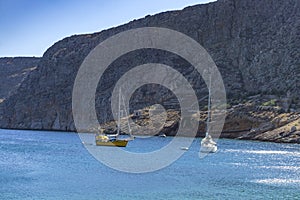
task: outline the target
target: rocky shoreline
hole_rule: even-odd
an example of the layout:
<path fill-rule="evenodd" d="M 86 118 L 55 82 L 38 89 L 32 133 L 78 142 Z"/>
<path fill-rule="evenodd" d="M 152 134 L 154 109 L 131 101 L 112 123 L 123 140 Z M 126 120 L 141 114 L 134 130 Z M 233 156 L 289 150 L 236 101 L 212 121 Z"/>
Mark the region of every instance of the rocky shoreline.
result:
<path fill-rule="evenodd" d="M 260 106 L 250 103 L 240 104 L 228 109 L 224 126 L 220 138 L 247 140 L 252 140 L 273 142 L 280 143 L 296 143 L 300 144 L 300 112 L 291 112 L 287 113 L 278 107 Z M 143 110 L 142 114 L 138 117 L 134 117 L 134 122 L 140 126 L 146 128 L 142 129 L 132 129 L 133 134 L 137 135 L 144 135 L 144 136 L 164 134 L 167 136 L 176 136 L 180 121 L 180 111 L 168 110 L 166 120 L 163 126 L 157 134 L 156 130 L 159 129 L 151 122 L 160 121 L 164 118 L 160 115 L 149 115 L 151 109 L 148 108 Z M 199 123 L 199 128 L 196 137 L 204 137 L 206 127 L 207 111 L 200 111 L 195 118 L 190 120 Z M 102 129 L 114 131 L 116 128 L 116 123 L 113 121 L 101 125 Z M 180 135 L 188 137 L 192 136 L 188 133 L 184 133 Z M 139 130 L 143 130 L 141 134 L 140 134 Z M 123 131 L 128 132 L 128 129 Z"/>
<path fill-rule="evenodd" d="M 221 133 L 220 138 L 244 140 L 253 140 L 266 142 L 285 143 L 295 143 L 300 144 L 300 112 L 292 112 L 286 113 L 276 107 L 259 106 L 249 103 L 247 104 L 233 106 L 227 110 L 227 114 L 224 127 Z M 164 118 L 160 115 L 153 115 L 149 116 L 150 110 L 149 108 L 145 108 L 140 116 L 136 117 L 130 116 L 136 124 L 143 128 L 142 134 L 140 134 L 140 129 L 133 129 L 132 131 L 134 135 L 148 136 L 157 136 L 164 133 L 167 136 L 176 136 L 180 122 L 180 112 L 175 110 L 167 110 L 167 117 L 163 126 L 159 129 L 152 124 L 153 121 L 160 121 Z M 204 137 L 206 128 L 207 111 L 200 111 L 197 115 L 198 117 L 193 118 L 192 121 L 199 123 L 199 128 L 196 137 Z M 106 132 L 116 132 L 116 121 L 111 121 L 100 126 Z M 39 130 L 46 131 L 56 131 L 67 132 L 65 130 L 41 129 L 32 129 L 15 129 L 18 130 L 31 130 L 35 131 Z M 184 133 L 180 136 L 191 137 L 190 133 Z M 90 129 L 86 132 L 97 132 L 96 129 Z M 127 132 L 130 131 L 125 127 L 122 131 Z M 9 129 L 11 128 L 2 127 L 2 129 Z M 68 132 L 74 132 L 74 130 L 69 130 Z M 124 118 L 121 120 L 126 120 L 129 118 Z"/>

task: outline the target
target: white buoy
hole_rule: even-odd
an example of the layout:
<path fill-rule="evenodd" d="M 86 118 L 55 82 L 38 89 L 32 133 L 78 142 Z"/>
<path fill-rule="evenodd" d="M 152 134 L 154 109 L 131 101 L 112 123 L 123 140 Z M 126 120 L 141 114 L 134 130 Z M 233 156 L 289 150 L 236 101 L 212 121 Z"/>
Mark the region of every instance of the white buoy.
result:
<path fill-rule="evenodd" d="M 185 150 L 186 151 L 190 149 L 187 147 L 181 147 L 181 150 Z"/>

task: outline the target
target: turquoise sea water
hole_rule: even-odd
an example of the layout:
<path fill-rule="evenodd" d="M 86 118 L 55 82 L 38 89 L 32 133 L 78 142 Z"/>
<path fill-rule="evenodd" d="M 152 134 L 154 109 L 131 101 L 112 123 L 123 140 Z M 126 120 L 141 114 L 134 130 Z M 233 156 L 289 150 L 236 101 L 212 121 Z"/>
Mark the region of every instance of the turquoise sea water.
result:
<path fill-rule="evenodd" d="M 300 199 L 300 145 L 290 144 L 280 144 L 222 139 L 218 141 L 219 151 L 203 159 L 199 159 L 198 153 L 199 149 L 199 139 L 196 139 L 188 151 L 179 159 L 171 165 L 161 170 L 144 174 L 133 174 L 121 172 L 111 169 L 102 164 L 90 155 L 81 142 L 77 134 L 54 132 L 0 130 L 0 199 L 35 199 L 39 200 L 46 199 L 94 199 L 176 199 L 180 200 L 187 199 Z M 126 149 L 130 150 L 159 148 L 173 138 L 152 137 L 147 139 L 137 139 L 130 143 Z"/>

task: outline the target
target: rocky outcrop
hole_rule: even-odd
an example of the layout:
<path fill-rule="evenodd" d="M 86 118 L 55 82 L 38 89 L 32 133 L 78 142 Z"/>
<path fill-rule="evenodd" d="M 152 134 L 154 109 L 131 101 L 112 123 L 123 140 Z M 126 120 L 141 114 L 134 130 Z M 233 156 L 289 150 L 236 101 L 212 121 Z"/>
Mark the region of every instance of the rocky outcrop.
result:
<path fill-rule="evenodd" d="M 300 119 L 300 113 L 292 112 L 286 113 L 282 108 L 275 106 L 262 106 L 256 105 L 252 103 L 247 103 L 234 106 L 230 109 L 226 118 L 225 126 L 223 130 L 222 137 L 231 138 L 247 139 L 264 141 L 283 142 L 287 142 L 300 143 L 300 133 L 299 135 L 300 125 L 299 121 Z"/>
<path fill-rule="evenodd" d="M 72 89 L 77 71 L 83 60 L 92 49 L 102 41 L 115 34 L 132 28 L 157 26 L 177 30 L 193 38 L 205 47 L 217 65 L 223 77 L 230 106 L 248 102 L 250 97 L 262 94 L 273 96 L 278 103 L 283 102 L 281 108 L 286 112 L 299 109 L 300 79 L 300 40 L 299 36 L 300 20 L 300 2 L 296 0 L 220 0 L 209 4 L 192 6 L 179 11 L 166 12 L 136 20 L 124 25 L 97 33 L 71 36 L 56 43 L 46 51 L 41 60 L 37 69 L 33 71 L 21 85 L 15 94 L 0 105 L 0 127 L 10 128 L 60 130 L 71 131 L 75 130 L 72 114 L 71 103 Z M 171 53 L 150 49 L 131 52 L 121 57 L 112 64 L 103 79 L 101 79 L 97 90 L 96 105 L 99 121 L 104 122 L 111 120 L 110 103 L 110 93 L 119 77 L 132 67 L 149 62 L 166 64 L 182 72 L 194 87 L 199 98 L 207 94 L 206 86 L 200 77 L 186 61 Z M 170 92 L 161 88 L 158 93 L 158 88 L 149 86 L 150 90 L 141 89 L 137 91 L 131 102 L 132 110 L 142 108 L 155 103 L 164 103 L 175 108 L 179 105 Z M 254 99 L 262 105 L 273 99 L 265 101 L 260 97 Z M 253 126 L 245 125 L 245 123 L 252 124 L 251 120 L 244 123 L 242 129 L 246 130 Z M 207 103 L 203 101 L 199 104 L 204 107 Z M 234 123 L 233 119 L 227 123 Z M 228 128 L 231 124 L 225 124 Z"/>
<path fill-rule="evenodd" d="M 19 57 L 11 58 L 5 57 L 7 58 L 0 58 L 0 71 L 1 69 L 0 78 L 1 82 L 0 87 L 0 103 L 5 99 L 14 94 L 17 89 L 25 79 L 28 75 L 31 72 L 36 69 L 37 66 L 40 59 L 41 58 L 31 57 Z"/>
<path fill-rule="evenodd" d="M 300 143 L 300 113 L 296 113 L 292 112 L 286 113 L 283 110 L 276 106 L 261 106 L 254 103 L 246 103 L 242 104 L 236 105 L 228 109 L 224 127 L 220 137 L 223 138 L 242 139 L 266 141 L 292 143 Z M 136 124 L 143 127 L 143 131 L 141 133 L 141 128 L 136 129 L 131 126 L 131 133 L 135 135 L 147 135 L 145 136 L 164 134 L 168 136 L 175 136 L 179 125 L 182 125 L 187 131 L 188 127 L 185 127 L 185 121 L 182 119 L 179 111 L 169 110 L 167 112 L 166 119 L 160 114 L 148 114 L 153 112 L 153 108 L 144 108 L 139 116 L 130 115 Z M 206 125 L 207 117 L 207 111 L 200 111 L 199 113 L 195 114 L 189 123 L 195 122 L 199 124 L 197 135 L 199 137 L 203 137 L 207 129 Z M 116 123 L 113 121 L 100 125 L 105 131 L 110 130 L 116 133 Z M 158 123 L 159 129 L 152 122 L 160 122 L 165 121 L 162 126 Z M 188 137 L 193 136 L 190 132 L 180 134 Z M 127 127 L 121 129 L 128 133 L 129 131 Z M 124 124 L 127 122 L 127 118 L 124 118 Z M 211 125 L 215 124 L 211 121 Z M 161 130 L 158 132 L 155 130 Z"/>

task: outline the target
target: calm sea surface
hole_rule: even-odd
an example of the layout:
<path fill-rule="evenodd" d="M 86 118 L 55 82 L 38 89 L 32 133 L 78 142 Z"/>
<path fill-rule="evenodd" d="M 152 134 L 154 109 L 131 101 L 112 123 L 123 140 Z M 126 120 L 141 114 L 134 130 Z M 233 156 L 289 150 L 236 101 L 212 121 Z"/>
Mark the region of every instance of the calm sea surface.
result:
<path fill-rule="evenodd" d="M 89 154 L 82 144 L 77 134 L 57 132 L 0 130 L 0 199 L 35 199 L 39 200 L 46 199 L 70 199 L 75 200 L 80 199 L 84 200 L 105 199 L 140 199 L 176 199 L 180 200 L 189 199 L 300 199 L 300 145 L 284 144 L 231 140 L 218 140 L 219 149 L 218 153 L 212 154 L 201 160 L 198 155 L 199 145 L 199 139 L 195 139 L 189 150 L 185 152 L 183 156 L 171 165 L 161 170 L 144 174 L 133 174 L 121 172 L 111 169 L 102 164 Z M 159 148 L 173 139 L 171 138 L 152 137 L 145 139 L 137 139 L 129 143 L 127 150 L 136 152 L 139 148 L 142 152 Z"/>

